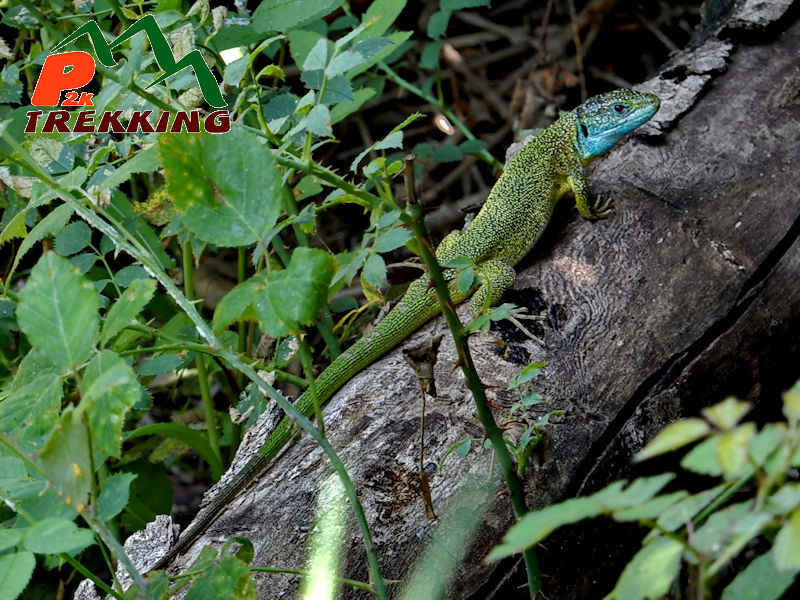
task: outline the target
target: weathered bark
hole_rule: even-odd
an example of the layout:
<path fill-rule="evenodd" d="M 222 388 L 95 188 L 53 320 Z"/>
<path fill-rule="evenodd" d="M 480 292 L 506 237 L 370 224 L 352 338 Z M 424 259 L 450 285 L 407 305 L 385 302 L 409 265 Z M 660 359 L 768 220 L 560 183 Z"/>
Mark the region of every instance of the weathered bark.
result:
<path fill-rule="evenodd" d="M 503 356 L 524 354 L 549 363 L 533 387 L 546 399 L 529 418 L 555 408 L 567 411 L 548 428 L 548 441 L 527 471 L 528 501 L 533 507 L 597 489 L 617 477 L 629 475 L 629 457 L 667 423 L 733 393 L 769 410 L 800 371 L 797 366 L 800 325 L 800 205 L 795 164 L 800 153 L 800 70 L 797 65 L 800 31 L 796 11 L 739 44 L 740 29 L 726 29 L 731 48 L 715 38 L 675 58 L 660 78 L 645 85 L 664 96 L 658 137 L 631 139 L 596 164 L 589 176 L 594 192 L 613 192 L 617 215 L 598 224 L 581 220 L 565 200 L 540 243 L 518 270 L 516 290 L 539 289 L 546 306 L 539 339 L 501 348 L 495 334 L 475 336 L 470 342 L 478 368 L 501 419 L 516 398 L 505 386 L 521 366 Z M 427 521 L 417 476 L 420 389 L 399 349 L 355 377 L 331 401 L 325 411 L 326 431 L 351 471 L 372 527 L 385 578 L 403 579 L 419 557 L 436 523 Z M 257 565 L 303 566 L 320 482 L 328 473 L 323 453 L 305 436 L 231 506 L 174 567 L 183 568 L 203 546 L 237 535 L 254 540 Z M 406 348 L 434 335 L 444 335 L 435 369 L 437 397 L 428 397 L 425 430 L 425 465 L 437 514 L 456 496 L 468 473 L 485 476 L 490 491 L 503 488 L 487 475 L 491 454 L 474 450 L 464 459 L 451 455 L 440 470 L 435 467 L 449 447 L 467 437 L 482 437 L 448 334 L 440 318 L 408 340 Z M 496 581 L 516 565 L 516 560 L 488 566 L 481 561 L 512 522 L 508 497 L 494 494 L 466 557 L 450 582 L 450 598 L 489 597 Z M 550 597 L 602 597 L 611 585 L 594 583 L 609 552 L 584 533 L 593 560 L 560 565 L 553 553 L 570 542 L 562 537 L 540 553 L 552 578 Z M 350 526 L 341 576 L 367 580 L 363 548 L 356 528 Z M 260 580 L 260 598 L 293 597 L 296 578 L 277 576 Z M 239 460 L 256 447 L 257 442 L 242 447 Z M 364 596 L 347 590 L 344 597 Z"/>

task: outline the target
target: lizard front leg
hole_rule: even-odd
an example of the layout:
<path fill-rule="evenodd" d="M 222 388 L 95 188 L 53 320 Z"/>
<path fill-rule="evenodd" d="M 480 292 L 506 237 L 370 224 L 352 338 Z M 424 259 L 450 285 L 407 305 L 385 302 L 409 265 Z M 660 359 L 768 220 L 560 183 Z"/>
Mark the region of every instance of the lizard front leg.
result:
<path fill-rule="evenodd" d="M 574 194 L 576 203 L 576 207 L 580 215 L 586 219 L 595 220 L 607 218 L 613 214 L 614 210 L 612 205 L 613 199 L 610 197 L 597 197 L 593 199 L 590 196 L 588 183 L 580 167 L 570 174 L 567 179 L 568 183 Z"/>
<path fill-rule="evenodd" d="M 498 303 L 504 292 L 511 287 L 516 275 L 512 266 L 502 260 L 493 259 L 480 262 L 475 268 L 476 273 L 482 277 L 482 281 L 479 287 L 470 300 L 470 307 L 474 315 L 482 313 L 488 308 Z"/>

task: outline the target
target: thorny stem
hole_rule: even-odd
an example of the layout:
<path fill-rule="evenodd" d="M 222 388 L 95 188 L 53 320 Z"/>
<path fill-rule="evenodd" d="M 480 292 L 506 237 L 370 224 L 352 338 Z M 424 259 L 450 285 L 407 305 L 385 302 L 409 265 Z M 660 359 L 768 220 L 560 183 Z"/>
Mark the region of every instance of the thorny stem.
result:
<path fill-rule="evenodd" d="M 501 430 L 497 424 L 489 407 L 484 388 L 473 362 L 469 348 L 465 329 L 456 313 L 449 294 L 449 290 L 440 266 L 437 261 L 424 222 L 421 208 L 417 202 L 413 174 L 413 154 L 406 157 L 404 175 L 409 202 L 402 217 L 404 223 L 410 227 L 415 236 L 422 260 L 434 286 L 441 309 L 452 335 L 457 351 L 460 366 L 464 374 L 475 403 L 477 415 L 492 446 L 508 488 L 515 516 L 518 520 L 527 513 L 523 485 L 515 470 L 512 457 L 508 450 Z M 537 598 L 541 588 L 541 577 L 534 548 L 528 548 L 523 553 L 531 598 Z"/>

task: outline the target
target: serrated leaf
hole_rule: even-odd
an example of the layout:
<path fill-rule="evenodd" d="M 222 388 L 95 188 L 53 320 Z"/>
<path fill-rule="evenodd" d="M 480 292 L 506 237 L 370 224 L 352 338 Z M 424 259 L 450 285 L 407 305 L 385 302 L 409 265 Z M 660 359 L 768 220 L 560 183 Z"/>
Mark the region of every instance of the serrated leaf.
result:
<path fill-rule="evenodd" d="M 202 575 L 197 578 L 186 596 L 186 600 L 206 600 L 210 598 L 215 598 L 219 600 L 256 600 L 257 588 L 247 565 L 233 556 L 222 558 L 219 562 L 201 570 Z"/>
<path fill-rule="evenodd" d="M 716 446 L 717 458 L 726 479 L 732 479 L 743 475 L 743 470 L 750 467 L 748 457 L 750 443 L 756 432 L 755 425 L 751 423 L 747 423 L 720 435 Z"/>
<path fill-rule="evenodd" d="M 282 272 L 282 282 L 278 285 L 270 286 L 268 293 L 277 314 L 289 329 L 295 329 L 297 324 L 309 325 L 313 323 L 319 311 L 327 302 L 328 290 L 334 270 L 332 257 L 326 251 L 305 247 L 299 247 L 294 250 L 288 268 Z"/>
<path fill-rule="evenodd" d="M 475 280 L 475 273 L 473 267 L 467 267 L 459 272 L 456 281 L 457 287 L 460 292 L 465 293 L 469 291 L 473 284 Z"/>
<path fill-rule="evenodd" d="M 95 463 L 99 464 L 103 457 L 98 455 L 99 451 L 119 459 L 121 455 L 122 430 L 127 413 L 136 403 L 143 393 L 133 369 L 118 355 L 110 350 L 103 350 L 94 357 L 87 367 L 83 382 L 83 397 L 79 408 L 87 413 L 90 427 L 92 448 L 95 453 Z"/>
<path fill-rule="evenodd" d="M 659 517 L 657 522 L 660 527 L 667 531 L 673 531 L 683 526 L 722 493 L 725 489 L 725 485 L 720 485 L 710 489 L 690 496 L 680 501 L 666 509 Z"/>
<path fill-rule="evenodd" d="M 381 253 L 392 251 L 402 246 L 413 237 L 413 234 L 408 230 L 402 227 L 394 228 L 384 232 L 376 239 L 374 246 L 374 251 Z"/>
<path fill-rule="evenodd" d="M 366 102 L 376 95 L 376 90 L 371 87 L 365 87 L 355 91 L 351 100 L 340 102 L 331 108 L 331 123 L 335 124 L 356 111 Z"/>
<path fill-rule="evenodd" d="M 738 573 L 734 579 L 723 591 L 721 600 L 752 600 L 756 598 L 760 600 L 779 600 L 792 583 L 797 574 L 797 570 L 780 571 L 775 568 L 771 554 L 766 553 L 751 561 L 745 569 Z"/>
<path fill-rule="evenodd" d="M 673 506 L 678 502 L 686 498 L 688 493 L 682 490 L 673 493 L 657 496 L 648 501 L 636 506 L 629 507 L 613 512 L 613 518 L 618 521 L 639 521 L 647 519 L 654 519 L 663 514 L 663 512 Z"/>
<path fill-rule="evenodd" d="M 320 136 L 332 136 L 331 120 L 329 108 L 323 104 L 318 104 L 312 108 L 306 118 L 306 126 L 309 131 Z"/>
<path fill-rule="evenodd" d="M 87 246 L 91 240 L 91 232 L 87 224 L 83 221 L 77 221 L 69 224 L 64 229 L 55 239 L 55 251 L 64 256 L 69 256 L 75 254 Z"/>
<path fill-rule="evenodd" d="M 683 547 L 680 542 L 663 536 L 660 536 L 644 546 L 626 565 L 611 595 L 616 600 L 642 600 L 650 598 L 660 598 L 666 596 L 673 581 L 679 572 Z"/>
<path fill-rule="evenodd" d="M 171 196 L 177 209 L 183 212 L 180 222 L 203 241 L 222 246 L 242 246 L 265 240 L 266 235 L 275 223 L 282 209 L 281 178 L 272 154 L 256 134 L 235 127 L 225 135 L 213 136 L 199 134 L 185 135 L 163 135 L 159 137 L 159 147 Z M 251 167 L 258 163 L 258 169 Z"/>
<path fill-rule="evenodd" d="M 371 254 L 364 265 L 363 270 L 364 277 L 367 282 L 377 288 L 383 286 L 386 282 L 386 267 L 383 258 L 377 254 Z"/>
<path fill-rule="evenodd" d="M 667 426 L 639 452 L 635 455 L 634 460 L 638 462 L 657 455 L 672 451 L 697 440 L 708 434 L 712 430 L 706 422 L 698 418 L 689 418 L 680 420 Z"/>
<path fill-rule="evenodd" d="M 690 536 L 689 543 L 700 552 L 709 556 L 713 556 L 719 553 L 728 539 L 733 535 L 735 526 L 747 516 L 751 507 L 751 502 L 743 502 L 728 506 L 711 514 L 704 524 Z"/>
<path fill-rule="evenodd" d="M 253 28 L 259 32 L 266 32 L 275 31 L 286 32 L 312 20 L 329 14 L 341 5 L 343 0 L 282 0 L 278 2 L 262 2 L 253 13 Z"/>
<path fill-rule="evenodd" d="M 18 545 L 22 538 L 23 530 L 17 529 L 0 529 L 0 551 L 5 551 L 13 547 Z M 0 582 L 0 589 L 4 589 L 2 585 Z M 0 581 L 2 581 L 2 576 L 0 576 Z"/>
<path fill-rule="evenodd" d="M 62 204 L 56 208 L 33 227 L 22 242 L 15 256 L 11 274 L 7 278 L 8 281 L 12 273 L 15 272 L 20 261 L 34 245 L 46 237 L 55 235 L 65 227 L 73 212 L 72 206 L 66 204 Z"/>
<path fill-rule="evenodd" d="M 775 566 L 779 571 L 797 571 L 800 567 L 800 509 L 796 509 L 788 520 L 783 524 L 776 537 L 772 550 Z"/>
<path fill-rule="evenodd" d="M 325 73 L 327 77 L 332 78 L 366 62 L 366 58 L 358 52 L 351 50 L 345 50 L 335 57 L 325 69 Z"/>
<path fill-rule="evenodd" d="M 92 284 L 85 278 L 65 259 L 52 252 L 46 252 L 33 268 L 25 287 L 20 294 L 20 301 L 17 308 L 17 317 L 21 329 L 34 346 L 47 350 L 49 359 L 53 364 L 66 370 L 74 370 L 89 357 L 98 334 L 99 324 L 98 310 L 100 297 Z"/>
<path fill-rule="evenodd" d="M 44 351 L 33 349 L 23 359 L 7 396 L 0 404 L 0 432 L 12 437 L 23 450 L 29 452 L 40 450 L 50 432 L 58 421 L 62 396 L 62 384 L 61 373 L 50 365 L 44 358 Z"/>
<path fill-rule="evenodd" d="M 25 531 L 23 542 L 26 549 L 30 551 L 43 554 L 76 553 L 94 543 L 94 537 L 91 530 L 79 528 L 74 522 L 61 518 L 48 518 L 34 524 Z"/>
<path fill-rule="evenodd" d="M 324 70 L 327 64 L 328 56 L 328 42 L 327 38 L 320 38 L 311 49 L 302 65 L 301 70 L 305 71 Z"/>
<path fill-rule="evenodd" d="M 120 472 L 109 477 L 102 482 L 102 488 L 98 498 L 97 508 L 98 512 L 98 517 L 102 520 L 108 520 L 114 517 L 122 511 L 128 503 L 131 483 L 138 476 L 132 473 Z"/>
<path fill-rule="evenodd" d="M 259 321 L 261 327 L 271 336 L 275 338 L 283 337 L 289 334 L 289 329 L 279 317 L 270 298 L 269 290 L 272 285 L 278 285 L 283 281 L 277 273 L 273 273 L 271 282 L 269 272 L 261 271 L 244 282 L 240 283 L 224 296 L 215 309 L 213 321 L 214 330 L 219 333 L 232 322 L 240 320 Z"/>
<path fill-rule="evenodd" d="M 85 509 L 91 485 L 91 466 L 88 433 L 79 413 L 70 405 L 63 411 L 59 423 L 39 456 L 39 460 L 49 481 L 61 499 L 76 512 L 81 512 Z"/>
<path fill-rule="evenodd" d="M 127 161 L 117 168 L 100 183 L 101 189 L 107 189 L 118 186 L 123 183 L 129 180 L 134 173 L 147 173 L 155 171 L 161 166 L 160 161 L 158 146 L 154 144 L 146 148 L 140 149 Z"/>
<path fill-rule="evenodd" d="M 36 562 L 33 554 L 29 552 L 18 552 L 11 554 L 6 554 L 0 557 L 0 589 L 3 589 L 4 597 L 10 600 L 14 600 L 23 592 L 31 578 Z"/>
<path fill-rule="evenodd" d="M 395 21 L 405 6 L 407 0 L 374 0 L 362 17 L 362 23 L 366 24 L 373 22 L 371 26 L 359 35 L 357 39 L 362 40 L 383 35 Z"/>
<path fill-rule="evenodd" d="M 741 401 L 733 397 L 729 397 L 717 404 L 707 408 L 702 411 L 704 417 L 718 428 L 724 430 L 734 427 L 744 415 L 749 411 L 751 407 L 749 403 Z"/>
<path fill-rule="evenodd" d="M 153 279 L 135 279 L 111 307 L 106 316 L 100 335 L 100 344 L 106 344 L 112 339 L 125 327 L 131 324 L 139 313 L 152 298 L 157 285 Z"/>
<path fill-rule="evenodd" d="M 147 360 L 137 367 L 137 371 L 140 375 L 145 376 L 157 375 L 181 368 L 184 363 L 184 359 L 177 355 L 169 354 L 163 354 Z"/>

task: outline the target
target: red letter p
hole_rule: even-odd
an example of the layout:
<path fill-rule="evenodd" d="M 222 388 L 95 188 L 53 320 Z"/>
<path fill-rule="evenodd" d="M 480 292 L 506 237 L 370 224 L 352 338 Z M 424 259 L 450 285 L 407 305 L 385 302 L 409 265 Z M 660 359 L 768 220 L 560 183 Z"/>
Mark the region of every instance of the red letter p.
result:
<path fill-rule="evenodd" d="M 82 51 L 63 52 L 47 56 L 32 96 L 31 104 L 35 106 L 59 106 L 61 91 L 79 89 L 91 81 L 95 73 L 95 62 L 91 55 Z M 72 67 L 70 71 L 66 71 L 68 67 Z"/>

